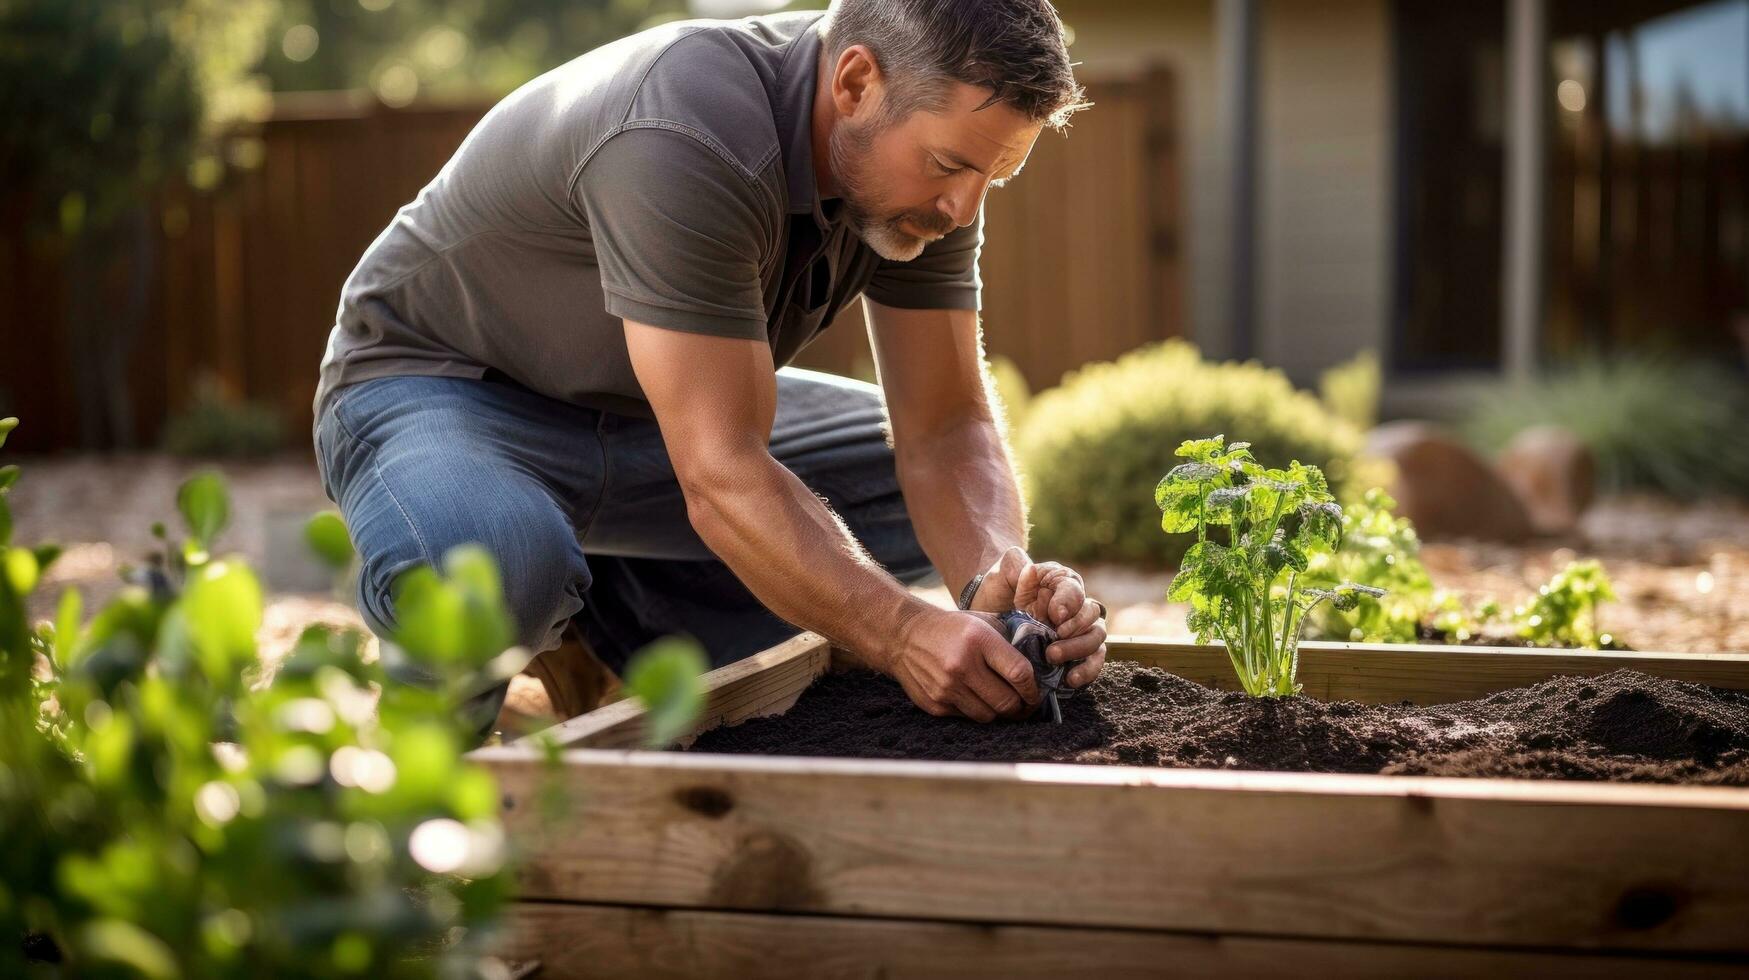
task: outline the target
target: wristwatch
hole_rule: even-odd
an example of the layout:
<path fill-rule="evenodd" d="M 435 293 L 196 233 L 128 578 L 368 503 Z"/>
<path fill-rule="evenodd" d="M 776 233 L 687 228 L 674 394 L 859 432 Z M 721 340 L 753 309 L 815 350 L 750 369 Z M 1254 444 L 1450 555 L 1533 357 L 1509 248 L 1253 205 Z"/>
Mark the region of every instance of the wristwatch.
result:
<path fill-rule="evenodd" d="M 959 594 L 957 602 L 959 610 L 970 610 L 972 602 L 986 574 L 980 572 L 971 579 Z"/>

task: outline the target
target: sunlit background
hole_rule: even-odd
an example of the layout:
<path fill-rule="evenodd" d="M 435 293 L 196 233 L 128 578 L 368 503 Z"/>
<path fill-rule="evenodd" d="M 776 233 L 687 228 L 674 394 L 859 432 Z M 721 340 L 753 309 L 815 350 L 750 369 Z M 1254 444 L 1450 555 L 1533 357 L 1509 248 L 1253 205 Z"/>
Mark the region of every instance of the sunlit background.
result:
<path fill-rule="evenodd" d="M 1413 0 L 1062 0 L 1073 55 L 1095 104 L 1064 137 L 1045 135 L 1021 178 L 989 196 L 983 267 L 986 339 L 1033 510 L 1037 548 L 1105 571 L 1100 586 L 1134 614 L 1119 627 L 1176 628 L 1157 574 L 1176 557 L 1160 538 L 1148 491 L 1180 438 L 1223 431 L 1394 490 L 1454 589 L 1530 590 L 1572 555 L 1603 555 L 1640 622 L 1665 622 L 1630 643 L 1749 648 L 1736 608 L 1749 548 L 1749 399 L 1743 379 L 1749 316 L 1749 0 L 1515 0 L 1458 4 Z M 140 547 L 139 529 L 188 467 L 219 461 L 238 485 L 237 548 L 266 559 L 277 587 L 293 594 L 321 579 L 298 569 L 289 517 L 324 504 L 309 461 L 310 398 L 341 283 L 375 233 L 430 179 L 485 110 L 515 86 L 602 43 L 665 20 L 771 12 L 784 4 L 744 0 L 16 0 L 1 11 L 0 86 L 0 413 L 26 419 L 7 448 L 42 456 L 17 506 L 43 535 L 75 544 L 59 575 L 97 582 Z M 873 379 L 867 344 L 853 313 L 804 353 L 801 364 Z M 1092 448 L 1072 473 L 1059 472 L 1066 441 Z"/>

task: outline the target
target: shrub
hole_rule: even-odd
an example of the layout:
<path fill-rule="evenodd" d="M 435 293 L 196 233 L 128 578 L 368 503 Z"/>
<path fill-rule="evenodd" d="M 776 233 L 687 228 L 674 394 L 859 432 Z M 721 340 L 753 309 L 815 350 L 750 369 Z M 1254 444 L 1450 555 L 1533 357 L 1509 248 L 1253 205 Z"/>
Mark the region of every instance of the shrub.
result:
<path fill-rule="evenodd" d="M 204 382 L 198 386 L 191 407 L 167 421 L 163 439 L 166 450 L 180 456 L 219 458 L 246 458 L 270 455 L 283 447 L 285 440 L 284 424 L 279 414 L 270 407 L 250 402 L 238 402 L 224 397 L 215 384 Z"/>
<path fill-rule="evenodd" d="M 993 396 L 1002 415 L 1010 429 L 1018 427 L 1028 412 L 1033 396 L 1024 375 L 1014 361 L 1001 355 L 995 355 L 988 358 L 986 388 Z"/>
<path fill-rule="evenodd" d="M 1211 432 L 1244 432 L 1253 438 L 1253 451 L 1267 458 L 1295 460 L 1324 469 L 1338 484 L 1345 480 L 1360 437 L 1353 427 L 1330 414 L 1315 397 L 1296 390 L 1282 373 L 1253 363 L 1206 363 L 1193 345 L 1177 340 L 1141 348 L 1112 362 L 1090 365 L 1070 374 L 1060 387 L 1038 394 L 1016 434 L 1015 449 L 1026 480 L 1035 554 L 1061 560 L 1108 560 L 1158 566 L 1176 564 L 1190 541 L 1157 533 L 1159 513 L 1144 490 L 1177 462 L 1173 452 L 1186 440 Z"/>
<path fill-rule="evenodd" d="M 1319 394 L 1328 410 L 1364 432 L 1377 424 L 1382 380 L 1379 359 L 1373 350 L 1365 350 L 1350 360 L 1327 370 L 1320 375 Z"/>
<path fill-rule="evenodd" d="M 1749 385 L 1736 373 L 1720 365 L 1660 355 L 1608 357 L 1584 356 L 1568 367 L 1520 385 L 1502 384 L 1482 392 L 1464 425 L 1465 435 L 1482 448 L 1497 451 L 1521 431 L 1536 424 L 1555 424 L 1573 431 L 1595 456 L 1601 489 L 1652 488 L 1684 499 L 1719 491 L 1749 497 L 1749 440 L 1743 437 L 1744 421 L 1749 418 Z"/>

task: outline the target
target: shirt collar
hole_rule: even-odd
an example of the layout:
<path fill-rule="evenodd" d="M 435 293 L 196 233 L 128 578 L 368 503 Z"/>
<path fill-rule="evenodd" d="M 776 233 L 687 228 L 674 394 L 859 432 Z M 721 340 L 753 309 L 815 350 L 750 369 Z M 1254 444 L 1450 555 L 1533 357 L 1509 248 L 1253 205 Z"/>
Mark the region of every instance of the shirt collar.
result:
<path fill-rule="evenodd" d="M 776 81 L 776 122 L 785 168 L 790 214 L 812 213 L 822 230 L 828 226 L 822 209 L 815 178 L 811 128 L 813 100 L 818 78 L 818 66 L 822 40 L 819 32 L 821 21 L 817 19 L 805 27 L 789 46 L 780 65 Z"/>

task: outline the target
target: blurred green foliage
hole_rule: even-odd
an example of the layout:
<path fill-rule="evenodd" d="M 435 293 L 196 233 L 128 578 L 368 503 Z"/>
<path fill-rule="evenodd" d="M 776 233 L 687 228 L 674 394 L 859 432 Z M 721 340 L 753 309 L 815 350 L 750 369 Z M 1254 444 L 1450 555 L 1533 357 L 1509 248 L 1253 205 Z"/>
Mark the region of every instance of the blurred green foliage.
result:
<path fill-rule="evenodd" d="M 1743 435 L 1749 418 L 1749 383 L 1728 366 L 1654 353 L 1629 356 L 1584 356 L 1561 368 L 1521 384 L 1502 384 L 1478 394 L 1464 431 L 1479 447 L 1496 452 L 1524 429 L 1541 424 L 1556 424 L 1573 432 L 1595 455 L 1600 487 L 1604 492 L 1643 487 L 1686 499 L 1719 492 L 1749 497 L 1749 439 Z"/>
<path fill-rule="evenodd" d="M 1032 394 L 1025 377 L 1016 363 L 1011 359 L 1001 355 L 994 355 L 986 359 L 986 390 L 994 396 L 1004 424 L 1011 430 L 1019 425 L 1029 410 L 1032 399 Z"/>
<path fill-rule="evenodd" d="M 1398 503 L 1380 488 L 1367 490 L 1361 503 L 1344 507 L 1340 548 L 1332 552 L 1312 554 L 1306 573 L 1307 584 L 1327 589 L 1348 581 L 1385 590 L 1385 595 L 1344 612 L 1328 604 L 1315 611 L 1308 620 L 1308 635 L 1316 639 L 1376 643 L 1414 643 L 1419 639 L 1421 623 L 1433 606 L 1433 584 L 1419 557 L 1420 541 L 1411 521 L 1394 513 Z"/>
<path fill-rule="evenodd" d="M 1176 565 L 1191 541 L 1158 533 L 1159 513 L 1147 490 L 1177 461 L 1173 455 L 1181 444 L 1210 432 L 1244 432 L 1258 457 L 1296 461 L 1322 469 L 1339 491 L 1346 482 L 1361 438 L 1353 426 L 1332 415 L 1315 396 L 1296 390 L 1283 373 L 1253 363 L 1206 362 L 1193 345 L 1175 340 L 1138 349 L 1112 362 L 1089 365 L 1069 374 L 1059 387 L 1039 393 L 1015 433 L 1014 445 L 1026 483 L 1034 554 L 1054 560 L 1105 560 L 1156 566 Z"/>
<path fill-rule="evenodd" d="M 260 118 L 269 107 L 269 91 L 359 88 L 397 106 L 425 95 L 502 94 L 549 68 L 645 26 L 686 15 L 685 0 L 0 0 L 0 146 L 0 193 L 31 215 L 36 229 L 71 236 L 107 226 L 170 178 L 184 175 L 196 189 L 212 189 L 232 164 L 250 165 L 259 148 L 246 140 L 222 140 L 233 124 Z"/>
<path fill-rule="evenodd" d="M 1556 574 L 1531 597 L 1514 610 L 1513 618 L 1518 637 L 1533 646 L 1601 648 L 1610 648 L 1616 646 L 1614 636 L 1602 631 L 1598 616 L 1599 604 L 1617 599 L 1612 584 L 1599 561 L 1591 559 L 1572 562 Z"/>
<path fill-rule="evenodd" d="M 679 638 L 668 638 L 652 644 L 640 652 L 628 666 L 624 680 L 625 692 L 643 702 L 648 713 L 645 742 L 649 748 L 664 748 L 689 730 L 699 711 L 704 695 L 702 676 L 710 669 L 702 649 L 695 642 Z"/>
<path fill-rule="evenodd" d="M 418 96 L 486 93 L 503 94 L 540 73 L 600 45 L 659 22 L 686 16 L 685 0 L 298 0 L 276 0 L 280 9 L 269 34 L 269 46 L 260 68 L 276 91 L 367 88 L 394 105 Z"/>
<path fill-rule="evenodd" d="M 259 111 L 264 93 L 253 74 L 277 0 L 0 0 L 0 143 L 8 149 L 0 159 L 0 194 L 17 199 L 38 229 L 73 236 L 90 227 L 105 227 L 167 178 L 189 170 L 206 185 L 217 180 L 217 133 L 222 127 Z"/>
<path fill-rule="evenodd" d="M 173 454 L 187 457 L 252 458 L 270 455 L 282 449 L 285 443 L 285 426 L 282 418 L 272 407 L 252 402 L 242 402 L 225 397 L 215 384 L 203 382 L 197 386 L 191 405 L 166 421 L 163 437 L 164 448 Z"/>
<path fill-rule="evenodd" d="M 1319 387 L 1320 398 L 1331 412 L 1363 432 L 1374 427 L 1378 421 L 1382 379 L 1381 369 L 1377 353 L 1367 349 L 1350 360 L 1324 371 L 1320 376 Z"/>
<path fill-rule="evenodd" d="M 503 975 L 486 952 L 511 882 L 492 775 L 463 757 L 472 736 L 453 708 L 458 698 L 500 680 L 514 631 L 494 563 L 479 548 L 461 547 L 445 555 L 443 574 L 422 568 L 398 584 L 396 646 L 439 682 L 430 688 L 392 682 L 365 651 L 361 632 L 312 626 L 265 684 L 255 642 L 265 608 L 261 585 L 245 564 L 212 554 L 231 511 L 222 480 L 208 473 L 187 481 L 177 499 L 188 537 L 174 544 L 161 526 L 153 529 L 166 548 L 126 574 L 127 588 L 86 623 L 77 591 L 63 593 L 54 621 L 31 626 L 25 605 L 58 553 L 51 547 L 15 547 L 6 496 L 17 470 L 0 492 L 0 841 L 0 975 L 175 977 L 345 976 L 388 977 Z M 698 684 L 669 653 L 646 693 L 676 719 L 697 708 L 684 692 Z M 325 521 L 313 535 L 336 564 L 351 561 L 344 533 Z M 16 421 L 0 421 L 0 444 Z"/>

